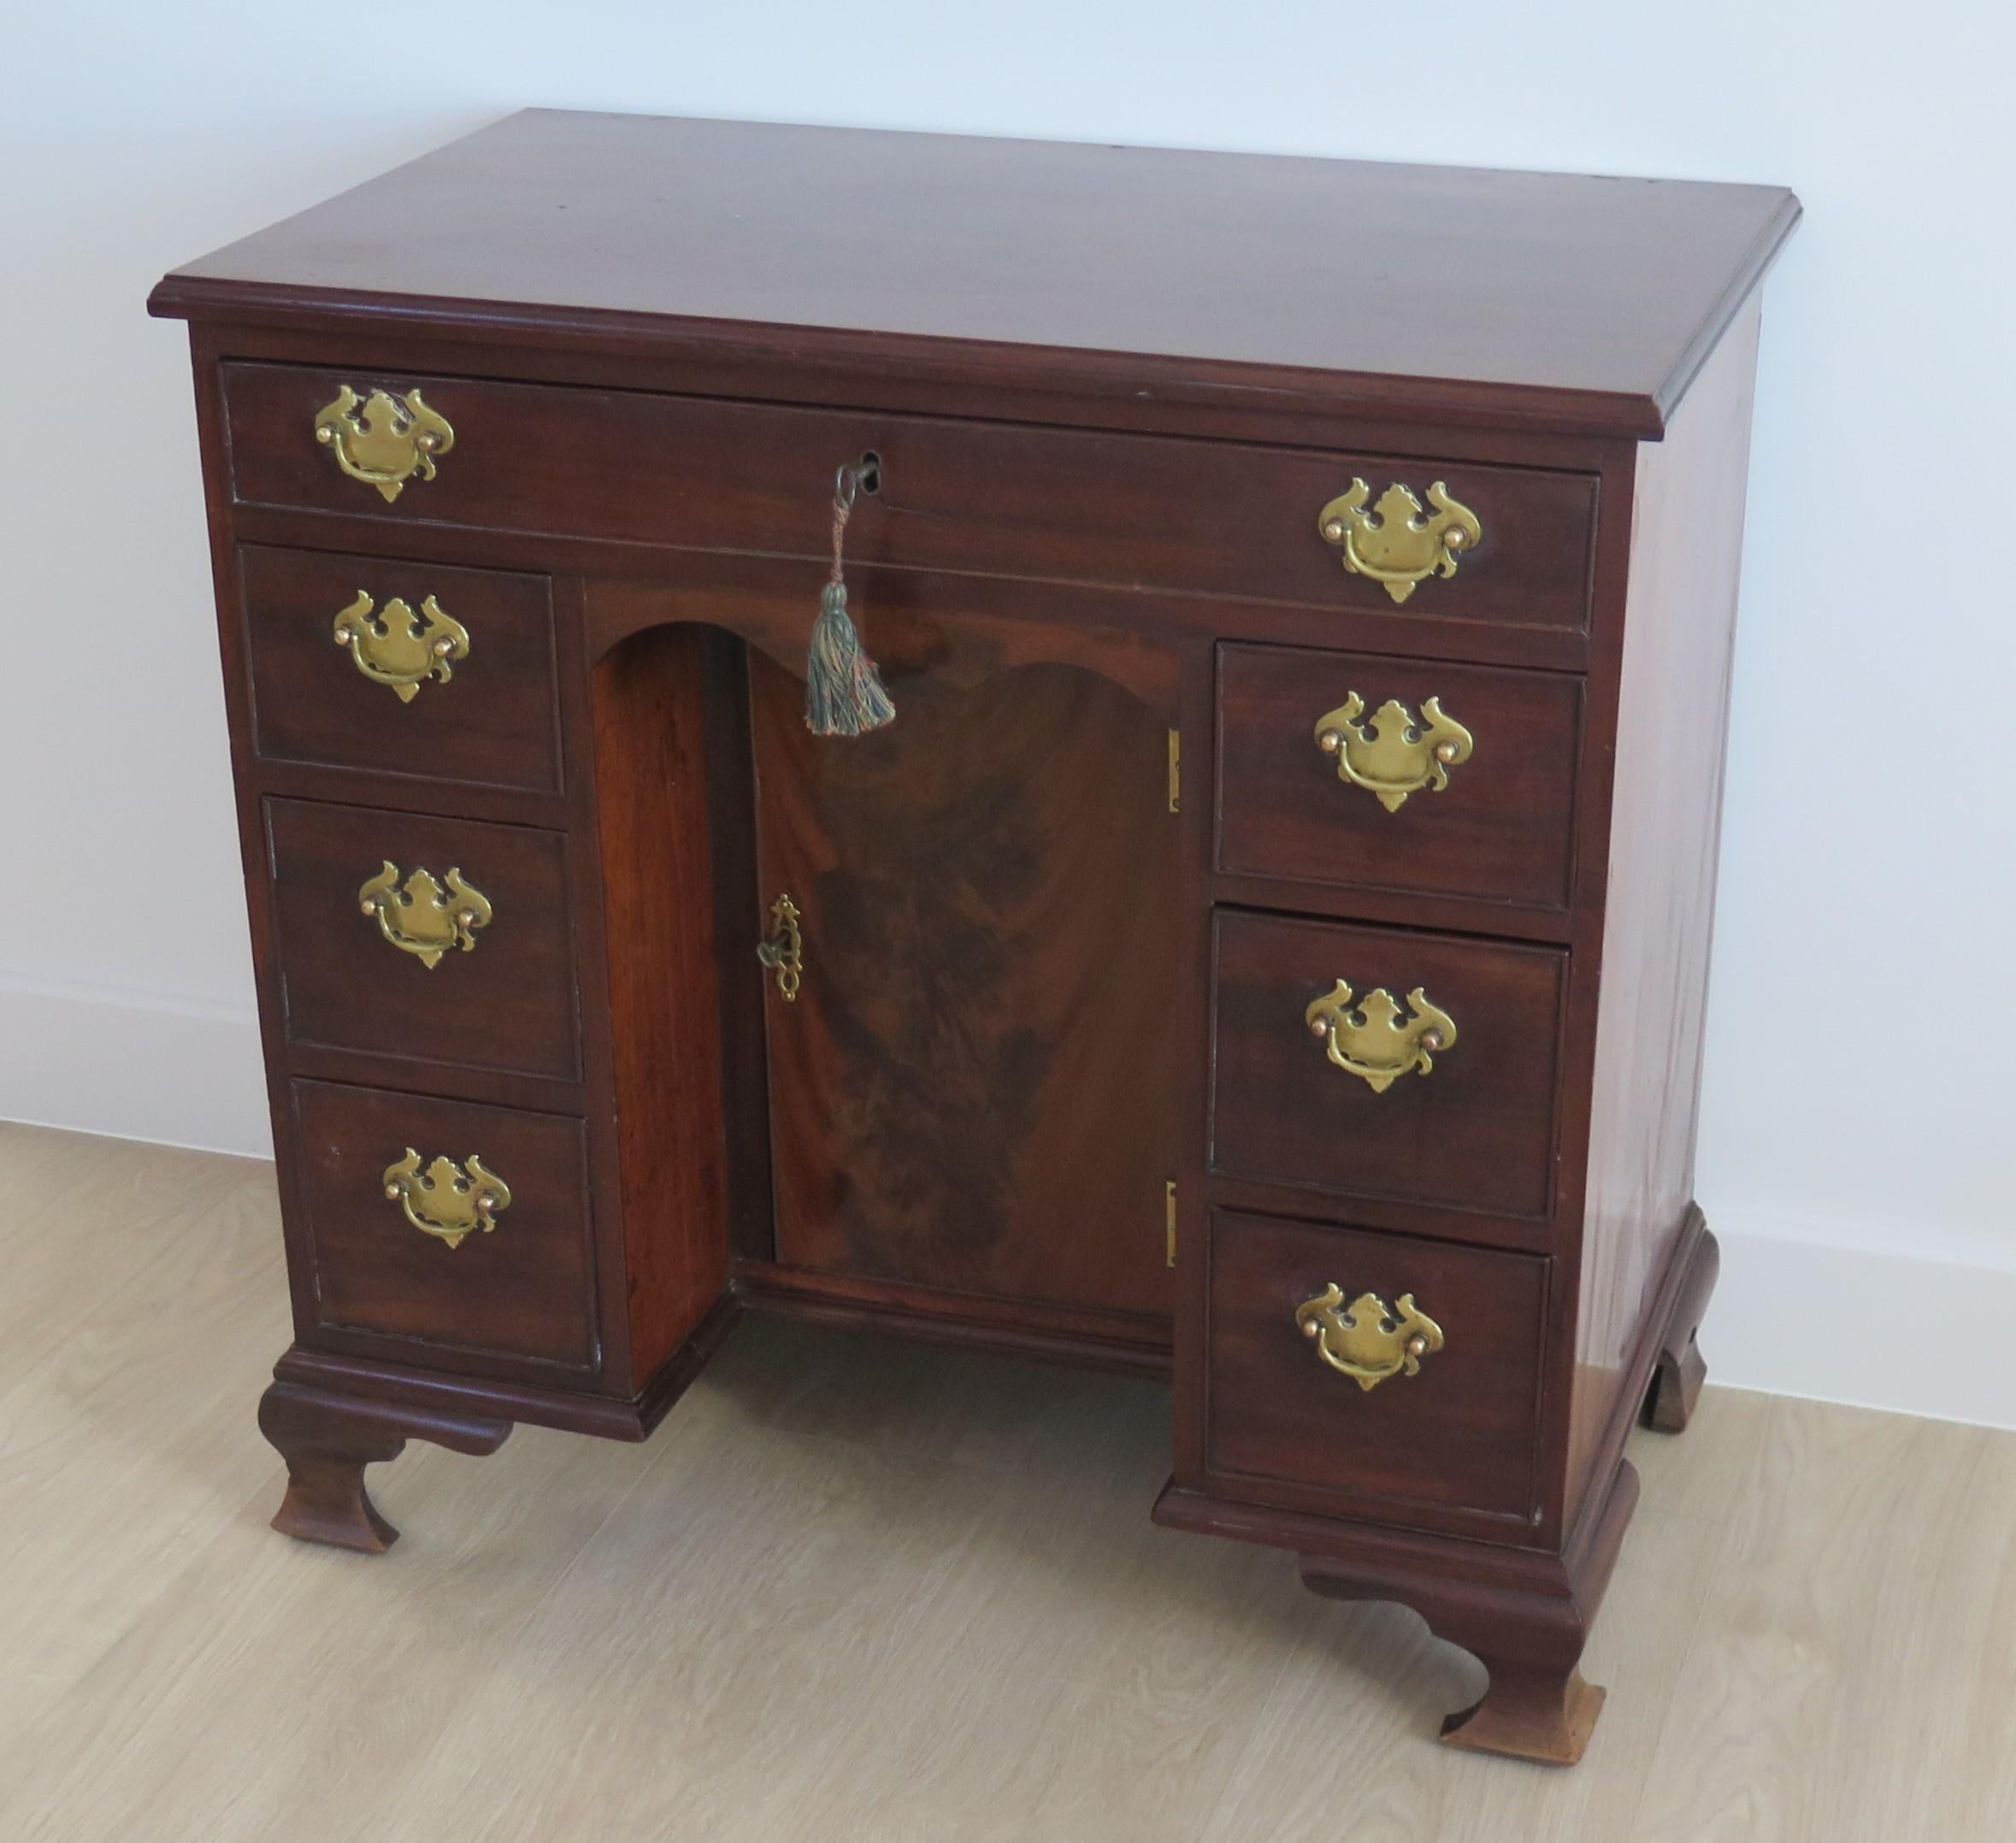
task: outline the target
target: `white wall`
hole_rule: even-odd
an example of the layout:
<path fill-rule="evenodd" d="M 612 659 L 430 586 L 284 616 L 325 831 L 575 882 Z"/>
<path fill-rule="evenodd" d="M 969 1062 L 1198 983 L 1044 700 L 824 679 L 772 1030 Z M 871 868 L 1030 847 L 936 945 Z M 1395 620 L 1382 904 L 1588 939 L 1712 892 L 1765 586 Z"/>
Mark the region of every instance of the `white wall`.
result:
<path fill-rule="evenodd" d="M 2010 9 L 1989 0 L 1445 0 L 1418 9 L 1039 0 L 982 10 L 946 0 L 772 0 L 762 6 L 356 0 L 344 7 L 115 3 L 15 15 L 0 29 L 1 530 L 6 561 L 0 669 L 0 1115 L 255 1151 L 266 1148 L 182 331 L 142 317 L 144 294 L 163 269 L 525 103 L 1790 183 L 1808 218 L 1768 286 L 1699 1190 L 1729 1251 L 1710 1351 L 1724 1379 L 2016 1424 L 2016 1367 L 2000 1355 L 2016 1305 L 2011 1203 L 2013 798 L 2012 377 Z"/>

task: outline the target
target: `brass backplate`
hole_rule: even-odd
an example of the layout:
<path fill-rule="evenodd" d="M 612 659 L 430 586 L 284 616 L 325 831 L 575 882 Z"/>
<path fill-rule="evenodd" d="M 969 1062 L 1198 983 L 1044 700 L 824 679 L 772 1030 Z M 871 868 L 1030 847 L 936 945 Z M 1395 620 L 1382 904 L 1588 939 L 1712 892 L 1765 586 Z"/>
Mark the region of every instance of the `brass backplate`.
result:
<path fill-rule="evenodd" d="M 385 939 L 431 970 L 449 950 L 474 951 L 475 932 L 490 924 L 493 911 L 489 899 L 467 881 L 458 868 L 450 868 L 439 881 L 425 868 L 416 868 L 401 885 L 399 869 L 388 859 L 380 872 L 360 886 L 357 902 L 363 915 L 374 918 Z"/>
<path fill-rule="evenodd" d="M 1318 531 L 1324 541 L 1341 549 L 1344 569 L 1381 583 L 1396 604 L 1406 603 L 1419 583 L 1432 574 L 1452 577 L 1457 573 L 1458 553 L 1475 548 L 1483 539 L 1483 527 L 1476 515 L 1450 496 L 1444 482 L 1437 480 L 1426 491 L 1431 510 L 1426 510 L 1410 488 L 1397 482 L 1389 486 L 1370 512 L 1365 509 L 1371 492 L 1366 480 L 1354 477 L 1347 492 L 1327 503 L 1318 514 Z"/>
<path fill-rule="evenodd" d="M 451 679 L 453 665 L 469 656 L 472 644 L 467 629 L 446 614 L 433 595 L 425 596 L 416 614 L 404 599 L 393 598 L 376 614 L 373 598 L 360 589 L 354 601 L 335 616 L 333 631 L 336 643 L 347 648 L 360 674 L 392 689 L 403 703 L 410 703 L 423 683 L 431 678 L 444 685 Z"/>
<path fill-rule="evenodd" d="M 1423 989 L 1416 986 L 1407 996 L 1408 1014 L 1403 1021 L 1400 1004 L 1382 986 L 1357 999 L 1348 983 L 1338 979 L 1330 992 L 1312 1002 L 1305 1010 L 1305 1023 L 1314 1035 L 1325 1039 L 1327 1058 L 1336 1066 L 1366 1081 L 1375 1093 L 1385 1092 L 1395 1080 L 1410 1073 L 1430 1074 L 1433 1054 L 1452 1048 L 1458 1039 L 1454 1020 L 1427 999 Z"/>
<path fill-rule="evenodd" d="M 431 481 L 437 474 L 437 458 L 452 450 L 456 434 L 445 419 L 425 403 L 417 387 L 397 397 L 381 389 L 374 389 L 366 400 L 346 384 L 314 417 L 315 440 L 331 450 L 345 474 L 372 486 L 389 504 L 398 498 L 410 477 Z"/>
<path fill-rule="evenodd" d="M 1390 1377 L 1418 1375 L 1422 1357 L 1444 1347 L 1442 1328 L 1417 1308 L 1412 1293 L 1403 1293 L 1390 1310 L 1375 1292 L 1365 1292 L 1346 1304 L 1343 1291 L 1333 1281 L 1317 1297 L 1306 1300 L 1295 1309 L 1294 1320 L 1303 1334 L 1315 1341 L 1319 1357 L 1327 1365 L 1355 1380 L 1365 1393 Z"/>
<path fill-rule="evenodd" d="M 461 1167 L 445 1157 L 438 1157 L 423 1168 L 420 1153 L 409 1146 L 402 1158 L 386 1169 L 382 1177 L 386 1198 L 398 1201 L 407 1220 L 414 1228 L 455 1249 L 472 1232 L 491 1233 L 496 1228 L 496 1217 L 510 1205 L 510 1188 L 474 1154 Z"/>
<path fill-rule="evenodd" d="M 1397 812 L 1411 793 L 1422 791 L 1441 792 L 1449 785 L 1449 769 L 1469 759 L 1475 745 L 1471 733 L 1445 713 L 1437 697 L 1425 698 L 1418 718 L 1399 700 L 1388 699 L 1365 722 L 1365 700 L 1352 690 L 1342 704 L 1318 717 L 1314 732 L 1318 748 L 1335 760 L 1338 780 L 1369 790 L 1388 812 Z"/>

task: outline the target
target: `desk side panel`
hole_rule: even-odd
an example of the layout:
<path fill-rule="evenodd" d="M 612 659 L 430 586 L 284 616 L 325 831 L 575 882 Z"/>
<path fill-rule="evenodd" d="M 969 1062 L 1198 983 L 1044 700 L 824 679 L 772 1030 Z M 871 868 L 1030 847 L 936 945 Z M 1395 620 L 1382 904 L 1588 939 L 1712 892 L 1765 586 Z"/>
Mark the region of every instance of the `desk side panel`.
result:
<path fill-rule="evenodd" d="M 733 1152 L 717 957 L 717 843 L 718 779 L 734 764 L 723 762 L 719 715 L 726 636 L 687 626 L 651 628 L 618 647 L 594 667 L 591 681 L 596 812 L 606 954 L 608 1066 L 612 1078 L 633 1388 L 640 1391 L 721 1298 L 728 1287 Z"/>
<path fill-rule="evenodd" d="M 272 886 L 267 867 L 260 782 L 255 766 L 251 658 L 243 616 L 238 541 L 230 494 L 227 422 L 218 354 L 221 336 L 215 329 L 192 325 L 190 347 L 234 795 L 265 1076 L 267 1081 L 293 1324 L 298 1338 L 311 1335 L 317 1310 L 300 1186 L 292 1152 L 292 1102 L 286 1063 L 284 998 L 281 989 Z"/>
<path fill-rule="evenodd" d="M 1570 1515 L 1594 1479 L 1607 1476 L 1642 1398 L 1688 1230 L 1692 1197 L 1705 1006 L 1718 846 L 1731 652 L 1739 576 L 1759 316 L 1753 299 L 1704 369 L 1663 443 L 1639 448 L 1618 711 L 1570 1445 Z"/>

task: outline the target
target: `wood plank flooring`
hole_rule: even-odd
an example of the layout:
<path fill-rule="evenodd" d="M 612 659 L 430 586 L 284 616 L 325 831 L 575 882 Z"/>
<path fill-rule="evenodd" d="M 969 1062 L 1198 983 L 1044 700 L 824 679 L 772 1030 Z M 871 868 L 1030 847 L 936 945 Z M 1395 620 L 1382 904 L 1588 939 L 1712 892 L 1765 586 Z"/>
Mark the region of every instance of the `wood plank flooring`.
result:
<path fill-rule="evenodd" d="M 628 1839 L 893 1843 L 2005 1843 L 2016 1826 L 2016 1435 L 1712 1388 L 1688 1435 L 1635 1437 L 1645 1494 L 1584 1669 L 1612 1694 L 1583 1765 L 1565 1774 L 1435 1748 L 1439 1716 L 1475 1696 L 1480 1670 L 1397 1607 L 1335 1605 L 1302 1593 L 1286 1556 L 1154 1530 L 1146 1510 L 1167 1469 L 1167 1403 L 1160 1388 L 753 1320 L 644 1449 L 521 1429 L 489 1460 L 415 1446 L 373 1487 L 406 1540 L 376 1561 L 292 1544 L 267 1530 L 281 1475 L 251 1416 L 287 1324 L 270 1169 L 263 1164 L 0 1124 L 0 1835 L 12 1843 L 628 1843 Z"/>

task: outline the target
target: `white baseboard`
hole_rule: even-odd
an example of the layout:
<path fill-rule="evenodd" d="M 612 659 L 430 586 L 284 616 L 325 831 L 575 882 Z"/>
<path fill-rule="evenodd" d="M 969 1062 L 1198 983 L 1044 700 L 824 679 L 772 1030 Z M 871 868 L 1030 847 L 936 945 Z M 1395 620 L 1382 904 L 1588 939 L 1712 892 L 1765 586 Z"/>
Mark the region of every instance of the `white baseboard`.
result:
<path fill-rule="evenodd" d="M 2016 1364 L 2007 1357 L 2007 1327 L 2016 1323 L 2016 1269 L 1942 1253 L 1925 1233 L 1907 1251 L 1855 1245 L 1813 1223 L 1794 1224 L 1711 1196 L 1708 1216 L 1724 1252 L 1720 1276 L 1701 1341 L 1712 1381 L 1742 1387 L 2016 1429 Z M 0 980 L 0 1117 L 115 1136 L 268 1158 L 272 1151 L 257 1027 L 252 1012 L 92 988 Z"/>
<path fill-rule="evenodd" d="M 2001 1428 L 2016 1429 L 2016 1365 L 2009 1357 L 2008 1328 L 2016 1322 L 2016 1268 L 1940 1252 L 1928 1233 L 1910 1250 L 1881 1250 L 1851 1245 L 1809 1226 L 1746 1219 L 1739 1207 L 1707 1211 L 1723 1253 L 1720 1274 L 1700 1341 L 1712 1381 L 1758 1390 Z"/>
<path fill-rule="evenodd" d="M 258 1029 L 252 1010 L 95 987 L 0 979 L 0 1118 L 200 1149 L 270 1158 L 272 1145 Z"/>

